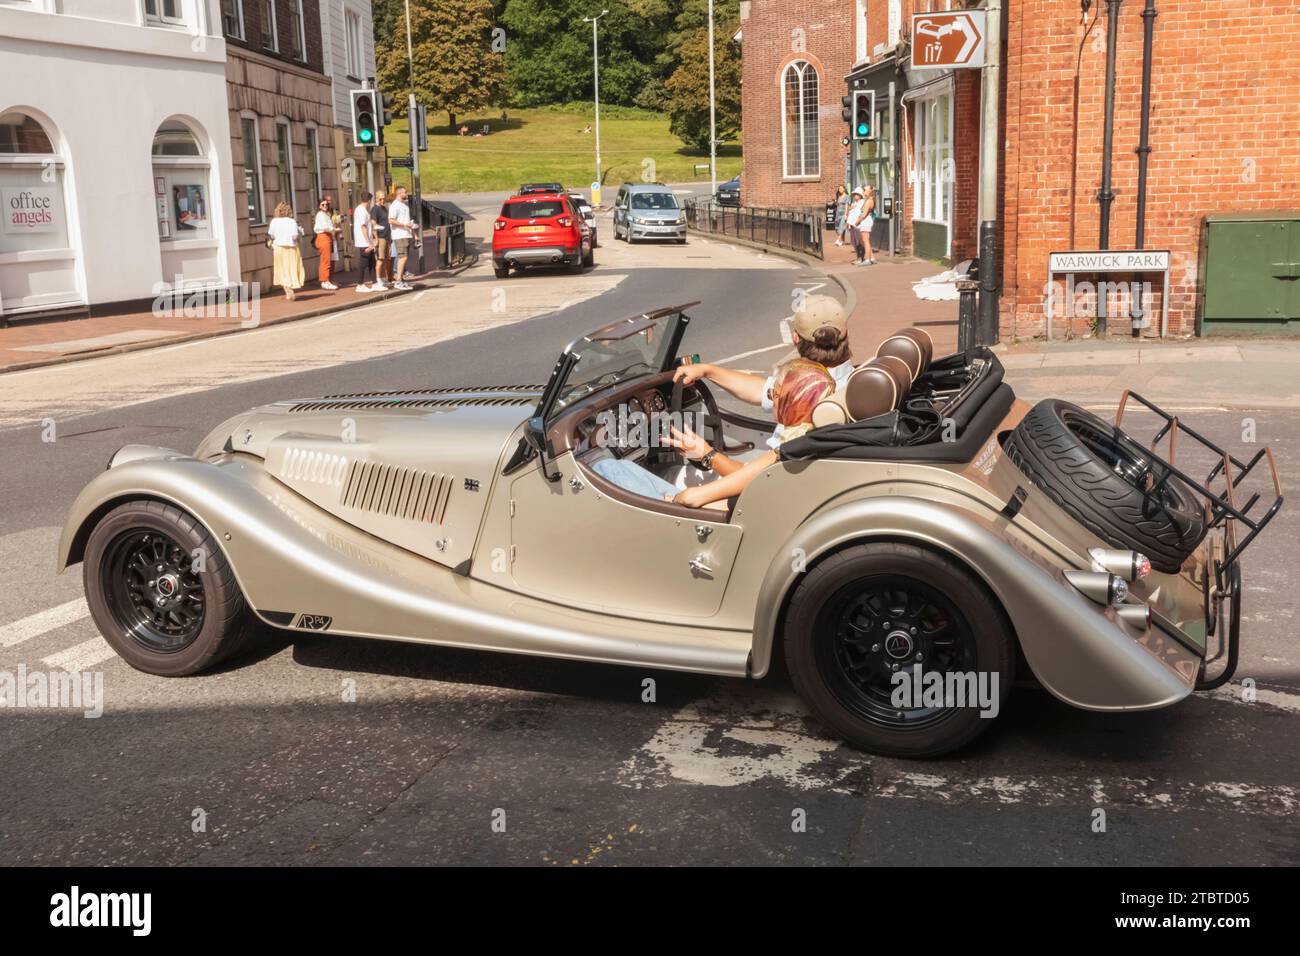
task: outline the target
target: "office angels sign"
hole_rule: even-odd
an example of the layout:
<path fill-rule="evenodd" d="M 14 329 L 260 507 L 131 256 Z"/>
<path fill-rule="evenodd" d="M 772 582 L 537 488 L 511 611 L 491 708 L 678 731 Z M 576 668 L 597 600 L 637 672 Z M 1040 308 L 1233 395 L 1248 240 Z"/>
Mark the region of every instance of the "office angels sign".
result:
<path fill-rule="evenodd" d="M 0 208 L 3 212 L 3 231 L 9 234 L 25 234 L 55 232 L 63 227 L 59 220 L 60 206 L 58 199 L 58 185 L 25 185 L 0 189 Z"/>

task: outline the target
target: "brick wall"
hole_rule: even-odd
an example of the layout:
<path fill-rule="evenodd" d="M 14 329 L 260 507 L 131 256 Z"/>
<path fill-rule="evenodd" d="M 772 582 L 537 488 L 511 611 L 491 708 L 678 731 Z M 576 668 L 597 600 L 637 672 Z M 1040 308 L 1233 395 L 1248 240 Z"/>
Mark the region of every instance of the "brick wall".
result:
<path fill-rule="evenodd" d="M 802 206 L 820 207 L 834 195 L 835 186 L 843 180 L 846 150 L 840 143 L 847 129 L 841 117 L 841 98 L 846 92 L 844 77 L 853 66 L 855 9 L 853 0 L 751 0 L 742 7 L 743 55 L 742 118 L 745 161 L 741 192 L 746 205 L 787 207 Z M 818 70 L 818 86 L 820 175 L 810 181 L 793 181 L 783 176 L 782 135 L 782 70 L 795 60 L 806 60 Z"/>
<path fill-rule="evenodd" d="M 1289 48 L 1300 31 L 1300 6 L 1291 0 L 1237 0 L 1208 4 L 1200 0 L 1159 0 L 1155 28 L 1146 247 L 1173 250 L 1169 333 L 1180 336 L 1195 332 L 1201 222 L 1205 213 L 1286 209 L 1300 206 L 1300 115 L 1295 108 L 1300 76 Z M 1066 248 L 1096 248 L 1100 217 L 1096 195 L 1101 178 L 1106 44 L 1105 3 L 1094 3 L 1092 31 L 1080 26 L 1078 0 L 1007 0 L 1008 40 L 1005 76 L 1004 259 L 1003 338 L 1043 333 L 1047 253 Z M 1113 166 L 1112 248 L 1132 248 L 1134 243 L 1141 86 L 1143 0 L 1125 0 L 1118 33 Z M 1111 323 L 1111 332 L 1128 330 L 1127 313 Z M 1079 78 L 1077 140 L 1074 107 L 1076 70 Z M 1081 331 L 1088 321 L 1081 318 L 1072 331 Z"/>
<path fill-rule="evenodd" d="M 320 0 L 300 0 L 304 20 L 305 54 L 302 58 L 292 55 L 294 32 L 297 28 L 296 18 L 291 15 L 291 0 L 268 0 L 274 5 L 275 37 L 278 43 L 278 51 L 268 48 L 266 40 L 271 28 L 270 17 L 265 13 L 267 0 L 242 0 L 244 32 L 243 39 L 227 35 L 227 42 L 316 72 L 324 72 L 320 8 Z"/>

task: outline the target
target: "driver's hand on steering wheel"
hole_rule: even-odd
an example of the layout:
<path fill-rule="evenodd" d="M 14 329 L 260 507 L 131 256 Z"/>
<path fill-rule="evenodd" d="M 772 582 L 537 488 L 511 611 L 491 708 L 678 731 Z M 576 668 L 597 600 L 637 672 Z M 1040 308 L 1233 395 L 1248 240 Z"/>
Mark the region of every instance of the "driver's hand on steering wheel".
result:
<path fill-rule="evenodd" d="M 662 439 L 665 444 L 681 452 L 686 459 L 700 460 L 713 450 L 711 445 L 687 426 L 684 430 L 672 425 L 669 434 Z"/>
<path fill-rule="evenodd" d="M 673 382 L 688 386 L 692 385 L 701 379 L 706 377 L 710 368 L 709 364 L 685 364 L 677 367 L 673 374 Z"/>

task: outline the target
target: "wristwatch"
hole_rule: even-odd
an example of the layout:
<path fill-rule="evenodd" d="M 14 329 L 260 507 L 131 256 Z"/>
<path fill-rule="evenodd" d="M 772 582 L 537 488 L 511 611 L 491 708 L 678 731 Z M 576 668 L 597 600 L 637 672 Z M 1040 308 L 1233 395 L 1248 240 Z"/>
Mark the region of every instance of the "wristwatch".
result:
<path fill-rule="evenodd" d="M 712 449 L 702 458 L 691 462 L 694 466 L 703 471 L 712 471 L 712 462 L 714 458 L 718 453 L 717 449 Z"/>

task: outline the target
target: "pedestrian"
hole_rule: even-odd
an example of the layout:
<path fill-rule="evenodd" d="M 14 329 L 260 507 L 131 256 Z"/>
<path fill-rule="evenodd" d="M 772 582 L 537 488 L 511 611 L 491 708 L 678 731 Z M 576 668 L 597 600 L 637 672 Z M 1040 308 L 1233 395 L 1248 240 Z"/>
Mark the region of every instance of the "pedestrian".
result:
<path fill-rule="evenodd" d="M 852 195 L 852 199 L 846 214 L 846 224 L 849 237 L 854 249 L 855 254 L 854 265 L 861 265 L 868 264 L 861 231 L 859 227 L 864 213 L 864 192 L 862 188 L 854 188 Z"/>
<path fill-rule="evenodd" d="M 377 270 L 377 279 L 371 289 L 381 291 L 387 289 L 387 283 L 391 278 L 392 271 L 391 252 L 391 232 L 389 222 L 389 214 L 386 204 L 386 193 L 380 189 L 375 195 L 370 214 L 374 233 Z"/>
<path fill-rule="evenodd" d="M 396 192 L 395 199 L 388 212 L 396 258 L 394 277 L 394 288 L 405 290 L 412 288 L 405 280 L 405 270 L 414 236 L 419 227 L 412 219 L 407 198 L 407 189 L 403 186 L 398 186 Z"/>
<path fill-rule="evenodd" d="M 833 225 L 837 234 L 837 238 L 834 244 L 838 247 L 842 247 L 847 229 L 845 219 L 849 198 L 846 186 L 842 184 L 837 187 L 834 203 L 834 214 Z"/>
<path fill-rule="evenodd" d="M 369 293 L 372 287 L 367 283 L 367 277 L 373 281 L 376 276 L 376 254 L 372 220 L 370 213 L 372 194 L 368 191 L 362 191 L 359 204 L 353 210 L 353 242 L 358 252 L 360 273 L 356 293 Z"/>
<path fill-rule="evenodd" d="M 331 201 L 329 197 L 324 197 L 319 204 L 314 223 L 314 244 L 319 254 L 318 269 L 320 289 L 333 291 L 339 288 L 330 281 L 335 237 L 335 228 L 330 209 Z"/>
<path fill-rule="evenodd" d="M 875 214 L 876 208 L 876 191 L 873 185 L 868 184 L 865 188 L 863 211 L 860 224 L 865 252 L 868 257 L 866 262 L 872 265 L 877 264 L 871 242 L 871 236 L 876 220 Z"/>
<path fill-rule="evenodd" d="M 305 272 L 299 242 L 305 232 L 293 216 L 293 210 L 289 203 L 281 201 L 275 208 L 274 217 L 268 225 L 268 243 L 273 251 L 273 283 L 284 289 L 286 300 L 293 301 L 296 297 L 296 290 L 305 285 Z"/>

